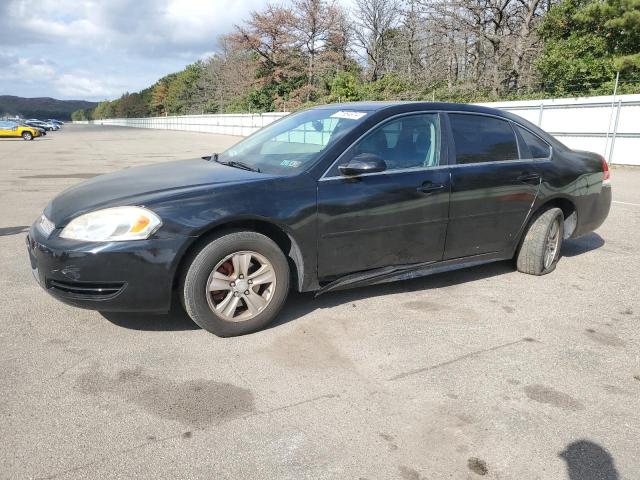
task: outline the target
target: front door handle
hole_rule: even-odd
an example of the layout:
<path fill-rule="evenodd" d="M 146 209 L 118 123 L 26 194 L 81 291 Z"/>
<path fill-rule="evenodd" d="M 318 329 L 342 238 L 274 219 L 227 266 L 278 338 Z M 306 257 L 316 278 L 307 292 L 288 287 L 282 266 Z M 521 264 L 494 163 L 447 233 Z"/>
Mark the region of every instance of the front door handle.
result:
<path fill-rule="evenodd" d="M 428 195 L 437 191 L 441 190 L 445 188 L 445 184 L 433 183 L 429 181 L 425 182 L 419 187 L 417 189 L 418 192 L 423 193 Z"/>
<path fill-rule="evenodd" d="M 540 178 L 541 178 L 540 174 L 533 172 L 526 172 L 518 176 L 516 180 L 522 182 L 528 183 L 533 182 L 539 182 Z"/>

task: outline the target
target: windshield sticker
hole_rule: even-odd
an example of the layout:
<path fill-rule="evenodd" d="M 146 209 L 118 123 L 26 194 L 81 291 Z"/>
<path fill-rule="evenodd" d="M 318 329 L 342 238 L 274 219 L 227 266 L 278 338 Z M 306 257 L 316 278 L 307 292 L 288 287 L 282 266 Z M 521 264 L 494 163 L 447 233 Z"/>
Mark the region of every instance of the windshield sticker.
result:
<path fill-rule="evenodd" d="M 283 160 L 280 164 L 281 166 L 294 168 L 298 168 L 301 164 L 303 162 L 291 160 Z"/>
<path fill-rule="evenodd" d="M 348 119 L 353 120 L 358 120 L 368 114 L 366 113 L 368 112 L 348 111 L 339 111 L 329 116 L 332 118 Z"/>

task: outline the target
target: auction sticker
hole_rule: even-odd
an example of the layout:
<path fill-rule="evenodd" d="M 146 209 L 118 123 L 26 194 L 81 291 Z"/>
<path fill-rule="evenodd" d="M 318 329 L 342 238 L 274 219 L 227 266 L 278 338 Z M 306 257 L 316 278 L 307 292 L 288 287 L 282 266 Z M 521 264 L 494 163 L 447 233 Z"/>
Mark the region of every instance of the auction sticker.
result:
<path fill-rule="evenodd" d="M 344 119 L 357 120 L 365 116 L 369 112 L 347 111 L 339 111 L 331 115 L 331 118 L 337 118 Z"/>
<path fill-rule="evenodd" d="M 284 160 L 279 164 L 282 166 L 294 168 L 298 168 L 301 164 L 301 162 L 300 161 L 288 160 Z"/>

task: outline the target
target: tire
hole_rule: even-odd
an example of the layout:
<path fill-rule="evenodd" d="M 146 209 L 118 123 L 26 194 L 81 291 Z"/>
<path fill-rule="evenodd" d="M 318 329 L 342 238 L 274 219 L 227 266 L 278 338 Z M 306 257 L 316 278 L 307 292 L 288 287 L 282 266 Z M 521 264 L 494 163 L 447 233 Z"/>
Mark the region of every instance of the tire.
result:
<path fill-rule="evenodd" d="M 529 225 L 517 255 L 517 269 L 521 272 L 533 275 L 544 275 L 553 271 L 558 263 L 564 232 L 564 217 L 562 211 L 558 208 L 550 208 L 535 215 Z"/>
<path fill-rule="evenodd" d="M 29 141 L 33 140 L 33 134 L 30 132 L 26 131 L 22 133 L 22 137 L 25 141 Z"/>
<path fill-rule="evenodd" d="M 215 238 L 196 253 L 189 265 L 184 276 L 181 290 L 183 306 L 194 322 L 204 329 L 220 337 L 236 336 L 256 331 L 271 323 L 280 311 L 288 295 L 290 274 L 289 267 L 286 257 L 276 243 L 264 235 L 250 231 L 237 231 L 223 234 Z M 221 290 L 209 291 L 210 285 L 223 285 Z M 274 279 L 270 283 L 265 279 Z"/>

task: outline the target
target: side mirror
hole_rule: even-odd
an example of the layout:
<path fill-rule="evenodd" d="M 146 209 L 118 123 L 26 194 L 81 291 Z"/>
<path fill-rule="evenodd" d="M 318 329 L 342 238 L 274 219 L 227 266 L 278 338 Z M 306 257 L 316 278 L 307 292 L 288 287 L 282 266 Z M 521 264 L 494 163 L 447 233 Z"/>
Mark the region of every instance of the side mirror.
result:
<path fill-rule="evenodd" d="M 339 166 L 340 173 L 345 176 L 355 176 L 370 173 L 382 172 L 386 170 L 387 166 L 384 160 L 377 155 L 368 153 L 361 153 L 352 158 L 347 164 Z"/>

